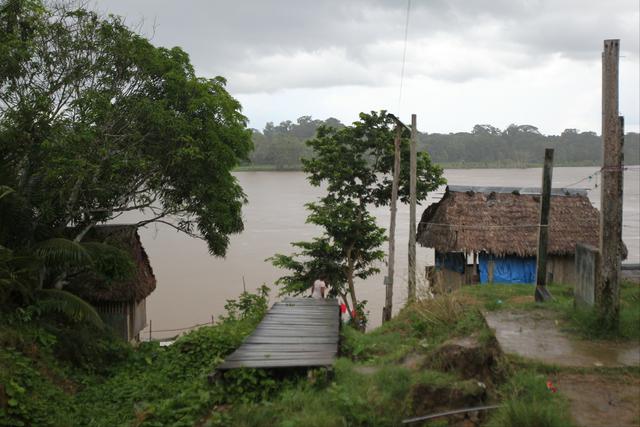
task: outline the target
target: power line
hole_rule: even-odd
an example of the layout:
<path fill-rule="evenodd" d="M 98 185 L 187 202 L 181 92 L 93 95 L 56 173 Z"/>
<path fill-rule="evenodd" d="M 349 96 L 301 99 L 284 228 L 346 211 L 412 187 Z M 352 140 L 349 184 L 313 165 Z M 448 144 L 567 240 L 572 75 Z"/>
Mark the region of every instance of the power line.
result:
<path fill-rule="evenodd" d="M 586 176 L 583 178 L 571 184 L 561 187 L 566 188 L 572 187 L 583 182 L 587 180 L 596 179 L 596 184 L 594 188 L 597 188 L 598 187 L 597 178 L 598 175 L 602 174 L 602 172 L 623 171 L 630 171 L 635 172 L 640 171 L 640 169 L 638 169 L 638 165 L 630 165 L 632 166 L 612 167 L 603 167 L 591 174 Z M 593 189 L 593 188 L 589 189 L 589 190 Z"/>
<path fill-rule="evenodd" d="M 411 0 L 407 0 L 407 8 L 405 26 L 404 42 L 401 71 L 399 92 L 398 103 L 398 115 L 400 115 L 400 109 L 402 97 L 403 84 L 405 68 L 406 59 L 407 43 L 408 37 L 409 21 L 411 5 Z"/>

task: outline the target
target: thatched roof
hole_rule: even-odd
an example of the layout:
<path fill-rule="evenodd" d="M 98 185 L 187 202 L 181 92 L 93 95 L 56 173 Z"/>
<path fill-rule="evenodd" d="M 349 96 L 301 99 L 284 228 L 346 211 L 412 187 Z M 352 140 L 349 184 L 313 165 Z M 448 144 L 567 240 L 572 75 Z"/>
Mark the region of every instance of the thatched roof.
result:
<path fill-rule="evenodd" d="M 431 205 L 425 210 L 418 228 L 417 240 L 423 246 L 433 248 L 440 252 L 473 251 L 483 251 L 499 256 L 510 254 L 521 256 L 536 256 L 540 202 L 540 189 L 524 188 L 449 186 L 440 202 Z M 552 193 L 549 223 L 549 253 L 556 255 L 571 255 L 575 253 L 576 243 L 585 243 L 598 247 L 599 223 L 599 211 L 593 207 L 584 190 L 553 189 Z"/>
<path fill-rule="evenodd" d="M 84 241 L 102 242 L 119 248 L 127 252 L 134 261 L 135 269 L 132 277 L 124 281 L 113 281 L 109 283 L 93 274 L 83 274 L 74 278 L 68 286 L 68 290 L 93 303 L 109 302 L 140 301 L 150 294 L 156 287 L 156 280 L 146 252 L 142 244 L 136 227 L 129 225 L 103 225 L 95 227 L 85 236 Z"/>

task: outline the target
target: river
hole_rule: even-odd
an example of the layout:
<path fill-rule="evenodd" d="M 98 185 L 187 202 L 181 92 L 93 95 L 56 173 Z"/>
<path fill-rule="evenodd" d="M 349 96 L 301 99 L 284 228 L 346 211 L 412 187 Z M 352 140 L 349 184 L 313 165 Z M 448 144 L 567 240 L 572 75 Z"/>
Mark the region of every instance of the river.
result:
<path fill-rule="evenodd" d="M 147 315 L 155 331 L 182 328 L 211 321 L 212 317 L 224 314 L 225 300 L 238 297 L 244 286 L 251 291 L 263 284 L 271 285 L 283 272 L 264 260 L 276 253 L 290 254 L 292 250 L 289 242 L 309 240 L 320 232 L 316 227 L 305 223 L 307 213 L 303 204 L 317 199 L 323 191 L 308 184 L 302 172 L 236 172 L 236 176 L 248 197 L 249 203 L 243 209 L 245 232 L 233 236 L 225 259 L 210 256 L 204 242 L 183 235 L 168 227 L 160 225 L 140 229 L 141 238 L 148 254 L 157 280 L 157 289 L 147 298 Z M 540 168 L 525 169 L 445 169 L 445 175 L 449 184 L 539 187 L 542 173 Z M 627 262 L 640 263 L 640 171 L 636 166 L 625 171 L 623 238 L 629 250 Z M 409 214 L 408 205 L 400 205 L 398 211 L 396 245 L 396 269 L 394 293 L 394 313 L 402 306 L 406 297 L 407 254 Z M 588 193 L 596 208 L 600 206 L 599 175 L 592 175 L 599 169 L 594 167 L 556 167 L 553 172 L 553 187 L 563 187 L 579 182 L 573 188 L 595 188 Z M 384 302 L 383 276 L 385 267 L 381 265 L 383 272 L 356 284 L 359 298 L 367 300 L 371 327 L 379 326 Z M 417 246 L 418 285 L 424 282 L 420 278 L 425 266 L 433 263 L 433 251 Z M 381 227 L 389 228 L 389 207 L 371 209 Z M 432 194 L 417 210 L 418 219 L 427 205 L 441 198 L 443 188 Z M 153 338 L 172 336 L 176 332 L 154 333 Z M 272 290 L 272 299 L 277 295 L 277 289 Z M 148 328 L 143 335 L 147 338 Z"/>

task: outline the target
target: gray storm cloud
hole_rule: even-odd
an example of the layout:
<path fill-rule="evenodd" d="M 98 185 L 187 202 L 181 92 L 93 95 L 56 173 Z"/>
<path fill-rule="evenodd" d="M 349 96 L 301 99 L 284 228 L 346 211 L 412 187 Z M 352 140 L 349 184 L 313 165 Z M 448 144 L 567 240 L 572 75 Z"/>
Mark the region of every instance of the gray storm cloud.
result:
<path fill-rule="evenodd" d="M 405 1 L 338 1 L 237 1 L 233 2 L 148 0 L 105 0 L 96 2 L 98 9 L 127 16 L 130 22 L 144 18 L 143 32 L 154 35 L 154 42 L 161 45 L 181 45 L 188 51 L 197 69 L 207 75 L 223 75 L 228 78 L 232 90 L 239 93 L 271 92 L 282 89 L 331 87 L 347 85 L 386 86 L 399 73 L 406 9 Z M 633 0 L 474 0 L 414 0 L 411 7 L 406 76 L 456 82 L 480 78 L 526 67 L 537 67 L 558 56 L 580 61 L 598 61 L 603 38 L 622 38 L 623 54 L 638 59 L 638 4 Z"/>

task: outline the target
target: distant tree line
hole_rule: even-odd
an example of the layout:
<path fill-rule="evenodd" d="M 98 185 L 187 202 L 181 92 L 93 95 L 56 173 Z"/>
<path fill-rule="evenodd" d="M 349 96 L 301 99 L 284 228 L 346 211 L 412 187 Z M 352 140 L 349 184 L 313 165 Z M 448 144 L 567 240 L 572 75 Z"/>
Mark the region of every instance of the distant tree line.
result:
<path fill-rule="evenodd" d="M 597 165 L 601 163 L 602 155 L 601 137 L 594 132 L 566 129 L 559 135 L 543 135 L 536 126 L 512 124 L 503 130 L 490 125 L 480 124 L 474 126 L 471 132 L 461 132 L 445 134 L 435 133 L 419 133 L 418 151 L 428 151 L 434 162 L 456 167 L 522 167 L 542 164 L 545 148 L 555 148 L 555 165 L 578 166 Z M 312 157 L 312 149 L 306 145 L 305 141 L 315 137 L 317 128 L 322 124 L 339 128 L 345 127 L 340 121 L 334 118 L 323 120 L 314 119 L 310 116 L 303 116 L 294 121 L 285 121 L 276 126 L 269 121 L 263 131 L 253 130 L 254 150 L 250 156 L 250 166 L 270 168 L 281 170 L 301 168 L 300 158 Z M 625 135 L 625 164 L 640 164 L 640 134 L 631 132 Z"/>

